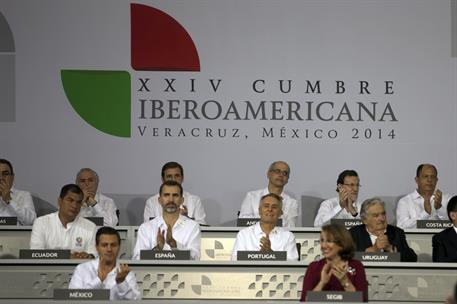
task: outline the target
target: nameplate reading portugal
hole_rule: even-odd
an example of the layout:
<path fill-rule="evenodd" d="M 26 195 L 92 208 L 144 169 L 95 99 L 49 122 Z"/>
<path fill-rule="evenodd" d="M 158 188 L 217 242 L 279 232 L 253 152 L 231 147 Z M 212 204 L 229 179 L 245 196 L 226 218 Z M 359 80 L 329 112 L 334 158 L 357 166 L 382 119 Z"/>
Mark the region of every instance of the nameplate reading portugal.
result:
<path fill-rule="evenodd" d="M 17 217 L 6 217 L 2 216 L 1 218 L 0 216 L 0 225 L 12 225 L 16 226 L 17 224 Z"/>
<path fill-rule="evenodd" d="M 53 296 L 54 300 L 79 300 L 83 301 L 84 300 L 110 300 L 110 289 L 54 289 Z"/>
<path fill-rule="evenodd" d="M 355 259 L 356 259 L 367 262 L 400 262 L 400 253 L 398 252 L 374 252 L 376 253 L 370 252 L 355 252 Z"/>
<path fill-rule="evenodd" d="M 307 294 L 306 301 L 309 302 L 363 302 L 363 295 L 361 291 L 352 292 L 338 291 L 321 291 L 317 292 L 313 291 L 309 291 Z"/>
<path fill-rule="evenodd" d="M 92 222 L 97 226 L 103 226 L 104 224 L 104 218 L 102 217 L 84 217 L 88 220 Z"/>
<path fill-rule="evenodd" d="M 267 260 L 274 261 L 286 261 L 287 259 L 287 252 L 285 251 L 276 251 L 265 253 L 258 251 L 238 251 L 237 254 L 237 260 L 240 261 L 269 261 Z"/>
<path fill-rule="evenodd" d="M 140 253 L 140 259 L 143 260 L 190 260 L 190 251 L 188 250 L 141 250 Z"/>
<path fill-rule="evenodd" d="M 70 259 L 71 255 L 71 254 L 70 250 L 66 250 L 60 249 L 60 250 L 38 249 L 21 249 L 19 252 L 19 258 L 22 259 Z"/>
<path fill-rule="evenodd" d="M 237 221 L 237 227 L 246 227 L 251 226 L 255 224 L 261 220 L 258 218 L 238 218 Z M 278 219 L 277 222 L 276 226 L 282 227 L 283 226 L 282 221 L 282 219 Z"/>
<path fill-rule="evenodd" d="M 340 225 L 346 227 L 346 228 L 355 226 L 363 224 L 363 222 L 359 219 L 332 219 L 331 222 L 331 224 L 335 224 Z"/>
<path fill-rule="evenodd" d="M 417 220 L 417 228 L 428 229 L 443 229 L 452 227 L 454 225 L 448 220 Z"/>

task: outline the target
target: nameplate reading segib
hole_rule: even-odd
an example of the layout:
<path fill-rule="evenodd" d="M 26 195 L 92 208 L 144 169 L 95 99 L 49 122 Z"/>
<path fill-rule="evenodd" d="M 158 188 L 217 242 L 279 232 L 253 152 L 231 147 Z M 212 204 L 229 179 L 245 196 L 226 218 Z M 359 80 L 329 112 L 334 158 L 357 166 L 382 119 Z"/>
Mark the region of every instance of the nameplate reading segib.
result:
<path fill-rule="evenodd" d="M 287 259 L 287 252 L 285 251 L 275 251 L 266 253 L 258 251 L 238 251 L 237 254 L 237 260 L 240 261 L 286 261 Z"/>
<path fill-rule="evenodd" d="M 366 262 L 400 262 L 400 253 L 398 252 L 374 252 L 376 253 L 370 252 L 355 252 L 355 259 L 357 259 Z"/>
<path fill-rule="evenodd" d="M 97 226 L 103 226 L 104 224 L 104 218 L 102 217 L 84 217 L 88 220 L 92 222 Z"/>
<path fill-rule="evenodd" d="M 442 229 L 449 228 L 453 226 L 453 223 L 448 220 L 417 220 L 417 228 L 428 229 Z"/>
<path fill-rule="evenodd" d="M 84 300 L 110 300 L 110 289 L 54 289 L 53 296 L 54 300 L 79 300 L 83 301 Z"/>
<path fill-rule="evenodd" d="M 251 226 L 255 224 L 261 220 L 258 218 L 238 218 L 237 221 L 237 227 L 246 227 Z M 277 222 L 276 226 L 281 227 L 283 226 L 282 221 L 282 219 L 278 219 Z"/>
<path fill-rule="evenodd" d="M 363 302 L 363 295 L 361 291 L 352 292 L 338 291 L 318 291 L 320 292 L 309 291 L 307 294 L 306 301 L 309 302 Z"/>
<path fill-rule="evenodd" d="M 190 260 L 190 251 L 188 250 L 141 250 L 140 253 L 140 259 L 143 260 Z"/>
<path fill-rule="evenodd" d="M 17 224 L 17 217 L 7 217 L 1 216 L 0 219 L 0 225 L 12 225 L 16 226 Z"/>
<path fill-rule="evenodd" d="M 331 220 L 331 224 L 335 224 L 343 226 L 347 228 L 363 224 L 363 222 L 359 219 L 356 218 L 352 219 L 333 219 Z"/>
<path fill-rule="evenodd" d="M 61 249 L 57 250 L 43 249 L 21 249 L 19 252 L 19 258 L 22 259 L 70 259 L 71 255 L 71 254 L 70 250 L 65 250 Z"/>

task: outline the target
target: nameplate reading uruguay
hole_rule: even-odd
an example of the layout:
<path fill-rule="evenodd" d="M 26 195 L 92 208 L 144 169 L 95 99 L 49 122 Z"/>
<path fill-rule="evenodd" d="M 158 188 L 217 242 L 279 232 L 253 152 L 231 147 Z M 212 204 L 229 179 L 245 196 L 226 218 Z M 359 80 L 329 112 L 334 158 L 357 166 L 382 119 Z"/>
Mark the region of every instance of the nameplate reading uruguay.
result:
<path fill-rule="evenodd" d="M 70 259 L 71 254 L 69 250 L 65 250 L 61 249 L 57 250 L 43 249 L 21 249 L 19 252 L 19 258 L 22 259 Z"/>
<path fill-rule="evenodd" d="M 313 291 L 309 291 L 307 294 L 306 301 L 309 302 L 363 302 L 363 296 L 362 292 L 358 291 L 354 292 L 336 291 L 321 291 L 317 292 Z"/>
<path fill-rule="evenodd" d="M 261 220 L 258 218 L 238 218 L 237 221 L 237 227 L 246 227 L 251 226 L 255 224 Z M 278 219 L 277 222 L 276 226 L 282 227 L 282 219 Z"/>
<path fill-rule="evenodd" d="M 104 218 L 102 217 L 84 217 L 88 220 L 92 222 L 97 226 L 103 226 L 104 224 Z"/>
<path fill-rule="evenodd" d="M 417 220 L 417 228 L 428 229 L 443 229 L 452 227 L 454 225 L 448 220 Z"/>
<path fill-rule="evenodd" d="M 55 300 L 108 300 L 110 299 L 110 289 L 54 289 L 53 296 Z"/>
<path fill-rule="evenodd" d="M 17 217 L 6 217 L 2 216 L 1 218 L 0 216 L 0 225 L 12 225 L 16 226 L 17 224 Z"/>
<path fill-rule="evenodd" d="M 355 252 L 355 259 L 356 259 L 367 262 L 400 262 L 400 253 L 398 252 Z"/>
<path fill-rule="evenodd" d="M 140 259 L 143 260 L 190 260 L 190 251 L 188 250 L 141 250 L 140 253 Z"/>
<path fill-rule="evenodd" d="M 275 251 L 266 253 L 258 251 L 238 251 L 237 254 L 237 260 L 240 261 L 269 261 L 267 260 L 276 261 L 286 261 L 287 257 L 287 252 L 285 251 Z"/>
<path fill-rule="evenodd" d="M 335 224 L 343 226 L 347 228 L 347 227 L 351 227 L 359 225 L 364 223 L 359 219 L 332 219 L 331 222 L 331 224 Z"/>

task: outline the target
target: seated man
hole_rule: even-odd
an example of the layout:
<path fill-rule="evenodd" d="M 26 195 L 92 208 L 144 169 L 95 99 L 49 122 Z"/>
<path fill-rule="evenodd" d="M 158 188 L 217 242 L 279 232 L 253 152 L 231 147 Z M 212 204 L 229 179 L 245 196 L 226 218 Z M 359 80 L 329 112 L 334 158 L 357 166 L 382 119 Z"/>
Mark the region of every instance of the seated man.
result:
<path fill-rule="evenodd" d="M 95 246 L 95 240 L 96 226 L 90 221 L 78 215 L 82 206 L 83 194 L 82 190 L 76 184 L 67 184 L 61 190 L 58 201 L 59 209 L 57 212 L 42 216 L 36 219 L 33 225 L 32 230 L 30 244 L 30 249 L 67 249 L 71 250 L 71 258 L 82 259 L 93 258 L 96 253 Z"/>
<path fill-rule="evenodd" d="M 449 201 L 447 205 L 447 210 L 448 216 L 452 223 L 453 223 L 453 227 L 448 228 L 433 236 L 432 240 L 433 248 L 433 262 L 457 262 L 457 196 L 453 196 Z"/>
<path fill-rule="evenodd" d="M 16 217 L 19 225 L 32 225 L 36 217 L 35 209 L 33 203 L 32 198 L 29 192 L 16 189 L 13 187 L 14 175 L 13 167 L 9 161 L 5 159 L 0 159 L 0 217 Z"/>
<path fill-rule="evenodd" d="M 361 218 L 364 224 L 352 227 L 350 230 L 352 237 L 356 246 L 356 251 L 373 252 L 399 252 L 401 257 L 401 261 L 408 262 L 417 262 L 417 254 L 407 245 L 405 234 L 403 230 L 397 227 L 387 224 L 385 205 L 383 201 L 377 198 L 373 198 L 364 201 L 361 207 Z"/>
<path fill-rule="evenodd" d="M 132 259 L 140 259 L 140 250 L 170 250 L 174 249 L 183 250 L 190 250 L 191 259 L 199 260 L 200 256 L 200 227 L 197 222 L 187 217 L 180 214 L 180 206 L 183 202 L 183 190 L 181 184 L 175 181 L 165 181 L 161 186 L 159 192 L 159 201 L 162 207 L 162 214 L 149 221 L 145 222 L 139 227 L 136 244 L 133 253 Z"/>
<path fill-rule="evenodd" d="M 117 260 L 120 249 L 121 238 L 118 231 L 111 227 L 100 227 L 96 234 L 96 248 L 99 258 L 78 265 L 75 270 L 71 278 L 69 285 L 69 289 L 110 289 L 110 300 L 140 300 L 141 296 L 139 288 L 137 284 L 135 275 L 130 269 L 127 264 L 120 264 Z"/>
<path fill-rule="evenodd" d="M 294 227 L 297 225 L 298 213 L 298 206 L 297 201 L 285 193 L 283 191 L 285 186 L 288 182 L 290 174 L 290 169 L 288 164 L 282 161 L 276 161 L 270 165 L 267 174 L 269 181 L 267 188 L 248 192 L 241 206 L 239 217 L 242 218 L 259 218 L 259 203 L 261 197 L 269 193 L 273 193 L 279 195 L 282 199 L 283 206 L 282 213 L 283 227 Z"/>
<path fill-rule="evenodd" d="M 415 180 L 417 185 L 417 190 L 402 198 L 398 201 L 396 213 L 397 221 L 398 226 L 403 229 L 417 227 L 417 220 L 447 220 L 446 206 L 451 196 L 448 194 L 444 194 L 438 189 L 436 187 L 438 179 L 436 167 L 430 164 L 422 164 L 417 167 Z"/>
<path fill-rule="evenodd" d="M 282 251 L 287 251 L 287 260 L 298 260 L 298 254 L 294 235 L 289 231 L 281 227 L 277 227 L 276 224 L 282 213 L 282 204 L 281 197 L 274 193 L 270 193 L 263 196 L 260 200 L 259 210 L 260 218 L 260 222 L 243 229 L 238 232 L 232 253 L 231 260 L 237 260 L 237 251 L 259 251 L 263 252 Z"/>
<path fill-rule="evenodd" d="M 201 201 L 200 197 L 197 196 L 185 191 L 183 195 L 184 201 L 180 208 L 180 213 L 196 221 L 201 224 L 206 224 L 205 220 L 206 214 Z M 182 184 L 184 179 L 183 170 L 182 166 L 176 162 L 167 162 L 162 168 L 161 174 L 162 182 L 171 180 Z M 162 207 L 158 199 L 160 194 L 156 194 L 148 199 L 146 202 L 144 212 L 144 222 L 149 221 L 151 217 L 156 217 L 162 215 Z"/>
<path fill-rule="evenodd" d="M 357 202 L 358 195 L 360 187 L 360 181 L 357 172 L 353 170 L 345 170 L 339 174 L 337 181 L 337 187 L 338 197 L 329 199 L 322 202 L 314 221 L 314 227 L 320 227 L 324 225 L 329 224 L 332 219 L 350 219 L 359 218 L 358 214 L 359 214 L 361 204 Z"/>
<path fill-rule="evenodd" d="M 99 180 L 98 174 L 93 170 L 89 168 L 83 168 L 78 173 L 76 177 L 76 184 L 80 187 L 84 194 L 83 202 L 83 206 L 81 207 L 80 216 L 85 217 L 103 217 L 104 221 L 103 222 L 104 225 L 113 227 L 118 224 L 118 220 L 116 212 L 117 208 L 113 200 L 97 191 L 98 190 Z"/>

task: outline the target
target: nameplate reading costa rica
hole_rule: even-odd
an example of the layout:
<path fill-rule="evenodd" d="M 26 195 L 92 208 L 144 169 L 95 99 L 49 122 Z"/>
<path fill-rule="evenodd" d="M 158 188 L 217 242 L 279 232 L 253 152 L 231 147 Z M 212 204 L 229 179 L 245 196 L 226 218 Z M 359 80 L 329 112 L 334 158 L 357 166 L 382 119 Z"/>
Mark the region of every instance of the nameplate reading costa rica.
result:
<path fill-rule="evenodd" d="M 92 222 L 97 226 L 103 226 L 104 224 L 104 218 L 102 217 L 84 217 L 88 220 Z"/>
<path fill-rule="evenodd" d="M 237 254 L 237 260 L 240 261 L 269 261 L 267 260 L 274 261 L 286 261 L 287 257 L 287 252 L 285 251 L 275 251 L 266 253 L 258 251 L 238 251 Z"/>
<path fill-rule="evenodd" d="M 16 226 L 17 224 L 17 217 L 7 217 L 1 216 L 0 219 L 0 225 L 12 225 Z"/>
<path fill-rule="evenodd" d="M 363 296 L 362 292 L 358 291 L 354 292 L 336 291 L 318 291 L 320 292 L 312 291 L 308 291 L 307 294 L 306 301 L 309 302 L 363 302 Z"/>
<path fill-rule="evenodd" d="M 251 226 L 255 224 L 261 220 L 258 218 L 238 218 L 237 221 L 237 227 L 246 227 Z M 282 219 L 278 219 L 277 222 L 276 226 L 282 227 L 283 226 L 282 221 Z"/>
<path fill-rule="evenodd" d="M 80 301 L 87 300 L 110 300 L 110 289 L 54 289 L 53 295 L 53 299 L 58 300 L 76 300 Z"/>
<path fill-rule="evenodd" d="M 417 228 L 426 229 L 443 229 L 452 227 L 454 225 L 448 220 L 417 220 Z"/>
<path fill-rule="evenodd" d="M 367 262 L 400 262 L 400 253 L 398 252 L 374 252 L 376 253 L 370 252 L 355 252 L 355 259 L 356 259 Z"/>
<path fill-rule="evenodd" d="M 71 255 L 71 254 L 70 250 L 58 249 L 54 250 L 46 249 L 22 249 L 19 251 L 19 255 L 20 259 L 70 259 Z"/>
<path fill-rule="evenodd" d="M 351 227 L 359 225 L 364 223 L 359 219 L 332 219 L 331 222 L 331 224 L 335 224 L 340 225 L 346 227 Z"/>
<path fill-rule="evenodd" d="M 140 259 L 143 260 L 190 260 L 190 251 L 188 250 L 141 250 L 140 253 Z"/>

